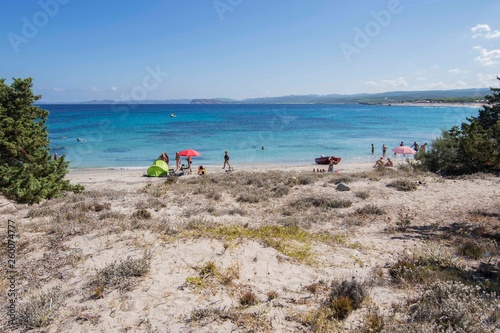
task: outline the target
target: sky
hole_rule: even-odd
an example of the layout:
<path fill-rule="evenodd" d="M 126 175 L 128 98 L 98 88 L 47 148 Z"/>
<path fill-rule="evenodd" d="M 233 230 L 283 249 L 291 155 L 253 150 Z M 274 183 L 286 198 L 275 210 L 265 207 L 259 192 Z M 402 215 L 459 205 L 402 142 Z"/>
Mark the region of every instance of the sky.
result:
<path fill-rule="evenodd" d="M 42 94 L 42 102 L 74 102 L 109 99 L 119 101 L 206 98 L 226 98 L 241 99 L 258 97 L 313 94 L 346 94 L 400 91 L 499 87 L 496 77 L 500 72 L 500 0 L 251 0 L 99 0 L 0 0 L 0 77 L 10 84 L 13 78 L 32 77 L 35 94 Z"/>

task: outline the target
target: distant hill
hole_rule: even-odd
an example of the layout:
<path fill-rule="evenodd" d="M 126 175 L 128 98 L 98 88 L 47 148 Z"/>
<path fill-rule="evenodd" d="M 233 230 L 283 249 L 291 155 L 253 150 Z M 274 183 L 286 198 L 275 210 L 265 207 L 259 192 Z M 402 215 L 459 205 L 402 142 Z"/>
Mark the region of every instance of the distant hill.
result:
<path fill-rule="evenodd" d="M 96 100 L 77 103 L 57 103 L 39 102 L 36 104 L 332 104 L 365 103 L 372 104 L 410 102 L 419 101 L 458 102 L 481 102 L 484 98 L 484 96 L 490 94 L 490 88 L 475 88 L 471 89 L 443 90 L 413 91 L 395 91 L 371 94 L 355 94 L 347 95 L 339 94 L 317 95 L 312 94 L 306 95 L 294 95 L 274 97 L 248 98 L 250 99 L 237 100 L 226 98 L 186 99 L 151 100 L 133 101 Z"/>

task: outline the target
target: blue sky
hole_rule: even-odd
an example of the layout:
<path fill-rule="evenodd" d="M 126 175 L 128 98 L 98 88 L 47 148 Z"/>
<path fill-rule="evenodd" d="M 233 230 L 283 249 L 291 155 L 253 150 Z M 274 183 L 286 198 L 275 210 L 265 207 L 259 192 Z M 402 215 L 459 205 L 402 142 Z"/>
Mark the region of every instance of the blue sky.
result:
<path fill-rule="evenodd" d="M 296 94 L 369 93 L 399 90 L 439 90 L 498 86 L 495 78 L 500 72 L 500 4 L 499 0 L 369 0 L 346 1 L 334 0 L 146 0 L 140 1 L 118 0 L 0 0 L 0 76 L 10 81 L 12 77 L 33 77 L 35 92 L 42 95 L 45 102 L 69 102 L 107 99 L 124 100 L 228 97 L 238 99 Z"/>

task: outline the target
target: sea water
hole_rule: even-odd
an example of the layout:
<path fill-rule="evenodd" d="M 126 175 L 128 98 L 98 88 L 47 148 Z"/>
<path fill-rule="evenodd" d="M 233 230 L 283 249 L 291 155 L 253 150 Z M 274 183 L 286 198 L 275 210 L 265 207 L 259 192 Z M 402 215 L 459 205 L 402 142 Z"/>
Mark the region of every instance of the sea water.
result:
<path fill-rule="evenodd" d="M 444 107 L 364 105 L 355 104 L 349 105 L 231 105 L 227 104 L 215 105 L 41 105 L 50 112 L 48 125 L 51 152 L 66 156 L 71 168 L 121 168 L 148 167 L 164 150 L 170 156 L 171 164 L 175 164 L 175 152 L 186 149 L 196 149 L 201 155 L 192 159 L 195 165 L 223 165 L 224 150 L 229 151 L 231 166 L 274 165 L 314 165 L 314 159 L 322 154 L 342 157 L 342 163 L 371 161 L 382 156 L 382 145 L 388 146 L 388 153 L 402 141 L 409 147 L 415 141 L 420 145 L 426 142 L 430 144 L 444 130 L 460 124 L 471 116 L 477 116 L 479 109 L 466 107 Z M 375 153 L 371 154 L 371 144 L 375 145 Z"/>

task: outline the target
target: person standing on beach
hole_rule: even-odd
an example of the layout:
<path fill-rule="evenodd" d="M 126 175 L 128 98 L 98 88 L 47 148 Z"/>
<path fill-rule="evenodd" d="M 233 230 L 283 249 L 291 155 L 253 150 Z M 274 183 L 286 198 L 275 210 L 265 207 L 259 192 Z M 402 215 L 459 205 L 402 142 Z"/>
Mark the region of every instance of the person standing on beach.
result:
<path fill-rule="evenodd" d="M 383 155 L 385 158 L 387 150 L 387 146 L 384 144 L 382 148 Z"/>
<path fill-rule="evenodd" d="M 179 171 L 177 170 L 181 169 L 181 155 L 180 157 L 179 152 L 176 152 L 176 157 L 175 155 L 176 161 L 176 170 L 174 171 Z"/>
<path fill-rule="evenodd" d="M 329 161 L 328 172 L 334 172 L 334 162 L 333 158 L 330 158 Z"/>
<path fill-rule="evenodd" d="M 224 160 L 224 164 L 222 169 L 225 169 L 226 165 L 229 167 L 230 170 L 231 168 L 229 161 L 230 157 L 229 159 L 228 151 L 225 151 Z"/>
<path fill-rule="evenodd" d="M 424 154 L 426 151 L 427 143 L 424 143 L 420 148 L 420 149 Z"/>
<path fill-rule="evenodd" d="M 419 148 L 418 142 L 417 144 L 415 140 L 411 147 L 409 148 L 413 148 L 416 152 L 417 150 L 418 152 Z"/>
<path fill-rule="evenodd" d="M 189 173 L 192 173 L 192 156 L 187 156 L 187 161 L 189 169 Z"/>

